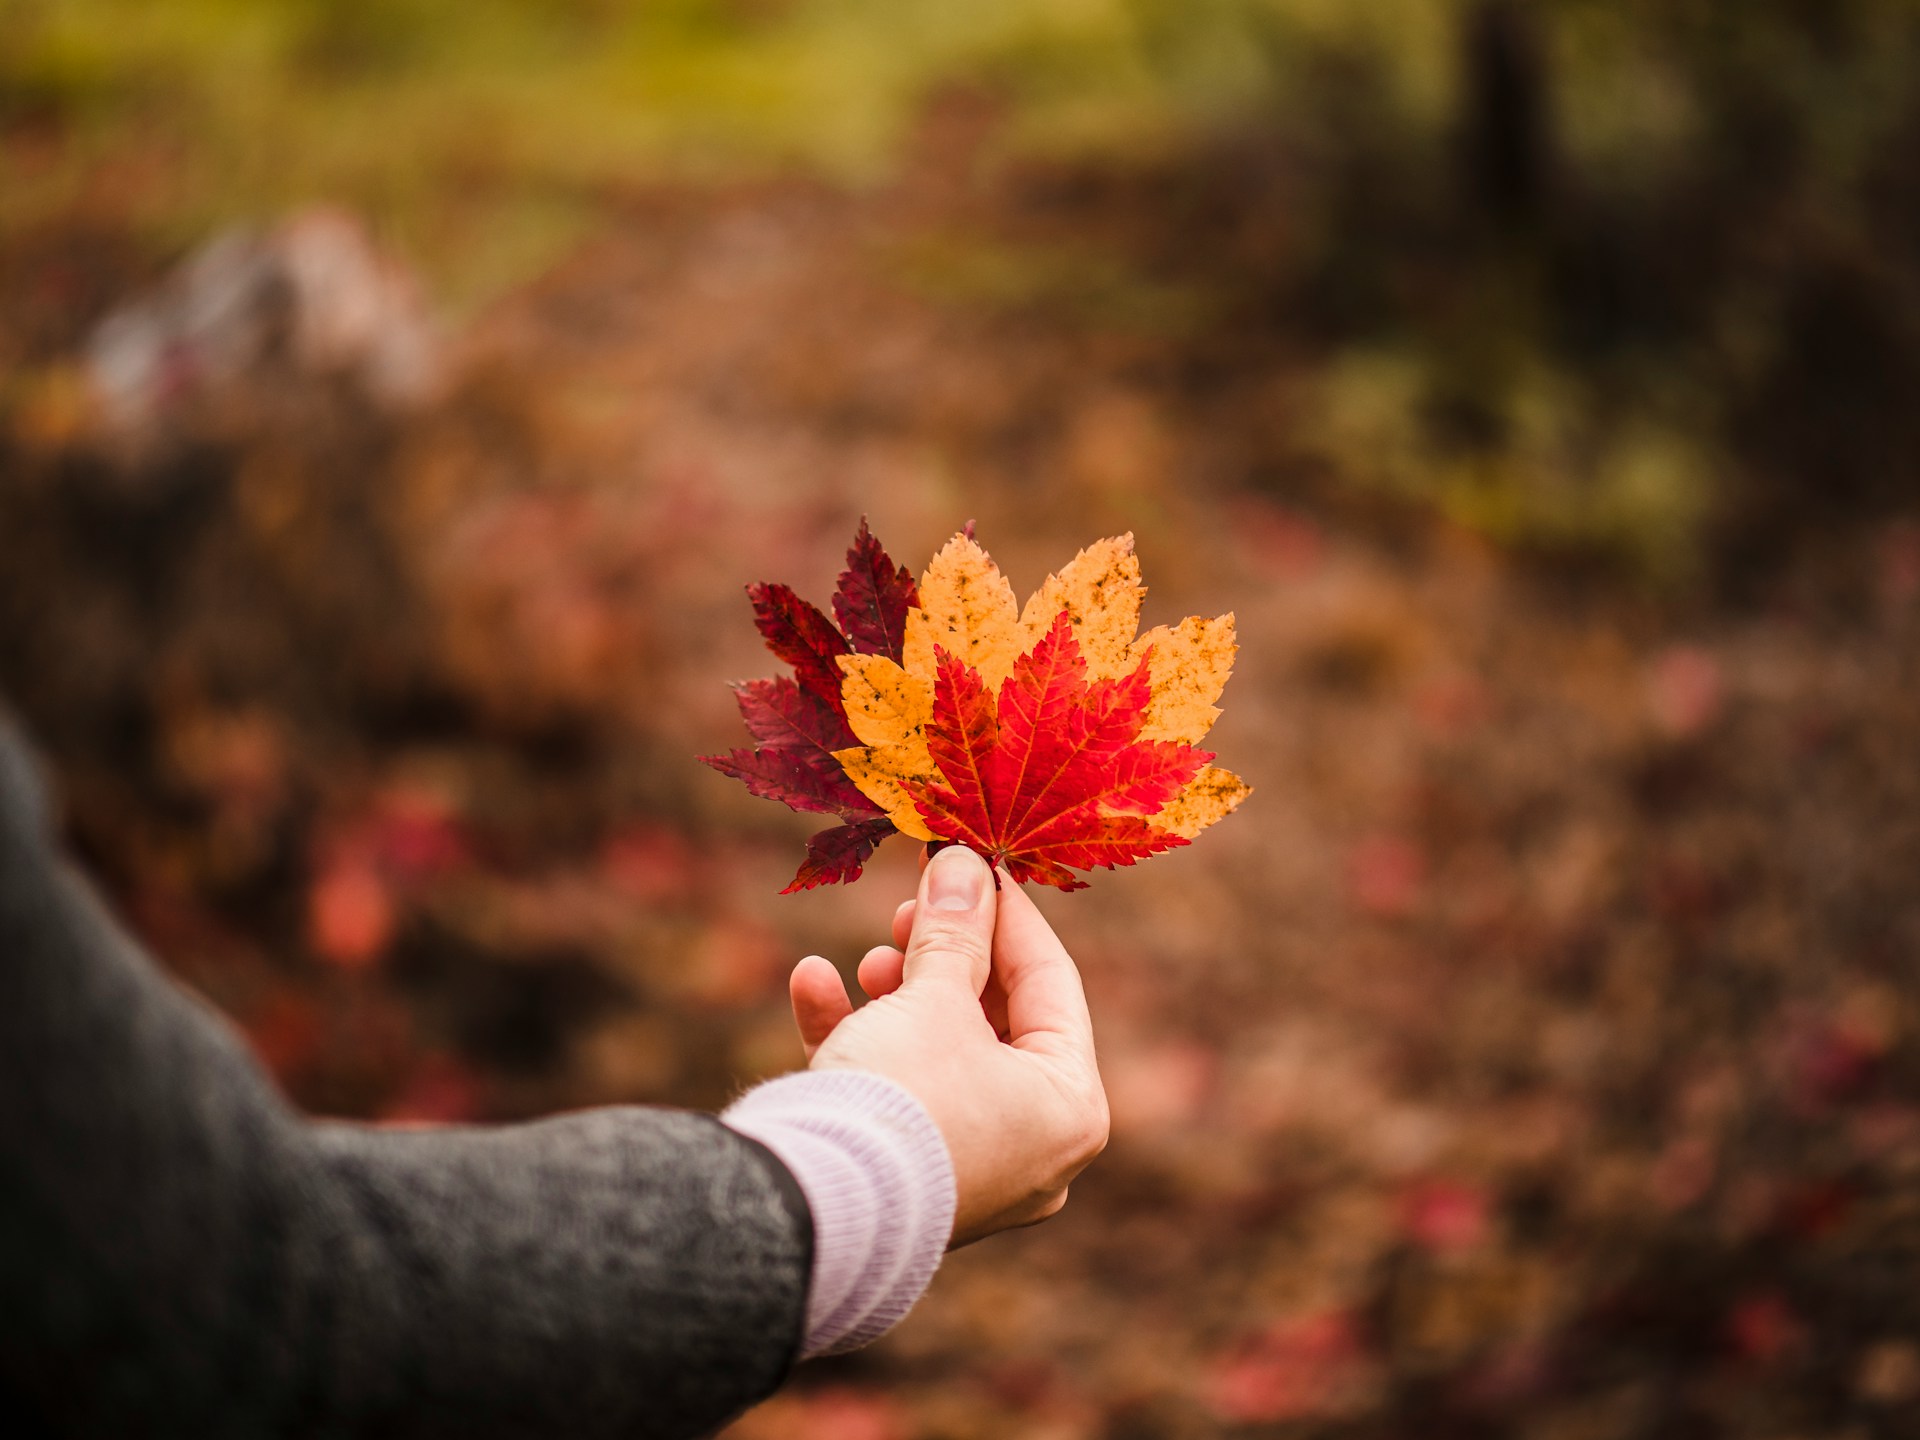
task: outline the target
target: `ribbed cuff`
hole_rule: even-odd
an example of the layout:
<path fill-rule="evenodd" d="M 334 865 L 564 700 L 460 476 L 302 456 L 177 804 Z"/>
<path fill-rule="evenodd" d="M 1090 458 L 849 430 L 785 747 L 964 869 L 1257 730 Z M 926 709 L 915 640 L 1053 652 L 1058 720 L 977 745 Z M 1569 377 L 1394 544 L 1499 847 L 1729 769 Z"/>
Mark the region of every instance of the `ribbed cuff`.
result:
<path fill-rule="evenodd" d="M 746 1094 L 720 1116 L 731 1128 L 761 1143 L 786 1165 L 808 1200 L 816 1234 L 802 1358 L 855 1349 L 874 1340 L 905 1316 L 930 1282 L 952 1234 L 957 1192 L 949 1153 L 933 1119 L 914 1097 L 892 1081 L 859 1070 L 806 1071 L 767 1082 Z"/>

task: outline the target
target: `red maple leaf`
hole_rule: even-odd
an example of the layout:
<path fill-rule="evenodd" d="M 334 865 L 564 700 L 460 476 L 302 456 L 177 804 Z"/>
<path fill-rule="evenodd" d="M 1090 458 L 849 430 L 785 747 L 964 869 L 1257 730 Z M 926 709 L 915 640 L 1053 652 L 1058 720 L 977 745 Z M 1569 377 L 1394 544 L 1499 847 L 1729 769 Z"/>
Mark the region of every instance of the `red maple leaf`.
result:
<path fill-rule="evenodd" d="M 792 666 L 795 675 L 745 681 L 735 687 L 737 703 L 755 746 L 700 760 L 744 782 L 752 794 L 781 801 L 796 811 L 835 814 L 844 822 L 810 838 L 806 858 L 786 892 L 855 879 L 876 845 L 895 829 L 880 809 L 853 784 L 831 752 L 858 744 L 846 720 L 837 657 L 850 653 L 878 653 L 899 660 L 907 610 L 918 600 L 911 573 L 894 565 L 862 519 L 832 602 L 841 627 L 785 584 L 748 586 L 758 628 L 771 652 Z"/>
<path fill-rule="evenodd" d="M 1091 682 L 1068 615 L 1063 612 L 1031 654 L 1018 658 L 995 700 L 976 670 L 938 647 L 934 705 L 925 736 L 941 781 L 902 782 L 920 815 L 937 836 L 968 845 L 1015 878 L 1071 890 L 1085 887 L 1069 870 L 1122 866 L 1189 842 L 1145 820 L 1176 796 L 1214 756 L 1183 743 L 1138 740 L 1151 694 L 1147 657 L 1128 675 Z"/>

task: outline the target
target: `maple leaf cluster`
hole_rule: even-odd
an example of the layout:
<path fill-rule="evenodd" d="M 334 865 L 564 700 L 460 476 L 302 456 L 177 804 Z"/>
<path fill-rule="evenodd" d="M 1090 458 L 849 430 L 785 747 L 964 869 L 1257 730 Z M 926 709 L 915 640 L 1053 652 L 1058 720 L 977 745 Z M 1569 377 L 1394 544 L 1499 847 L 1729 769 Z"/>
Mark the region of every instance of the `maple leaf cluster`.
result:
<path fill-rule="evenodd" d="M 1023 606 L 968 526 L 939 552 L 919 582 L 893 563 L 862 521 L 833 599 L 833 620 L 783 585 L 748 587 L 761 634 L 794 676 L 744 682 L 735 689 L 755 747 L 703 760 L 798 810 L 837 814 L 842 823 L 814 836 L 788 892 L 856 878 L 878 842 L 896 831 L 926 842 L 967 844 L 1016 879 L 1071 890 L 1086 886 L 1073 871 L 1124 865 L 1184 844 L 1238 806 L 1250 788 L 1197 745 L 1211 726 L 1236 652 L 1232 614 L 1137 633 L 1144 588 L 1130 535 L 1098 541 L 1044 583 Z"/>

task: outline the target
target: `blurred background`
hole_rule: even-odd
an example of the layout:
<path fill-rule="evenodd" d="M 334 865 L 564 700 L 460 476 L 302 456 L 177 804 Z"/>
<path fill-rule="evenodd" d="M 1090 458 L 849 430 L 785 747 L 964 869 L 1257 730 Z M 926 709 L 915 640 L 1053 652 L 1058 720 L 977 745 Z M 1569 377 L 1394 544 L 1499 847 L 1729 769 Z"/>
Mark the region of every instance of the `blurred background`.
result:
<path fill-rule="evenodd" d="M 319 1113 L 394 1121 L 499 1121 L 600 1102 L 719 1105 L 750 1079 L 799 1065 L 782 981 L 809 949 L 851 967 L 913 885 L 914 854 L 896 840 L 855 888 L 778 898 L 810 827 L 693 762 L 743 740 L 725 681 L 768 672 L 740 587 L 778 579 L 823 599 L 858 517 L 915 569 L 967 518 L 1023 592 L 1093 537 L 1133 529 L 1151 587 L 1146 624 L 1235 609 L 1244 646 L 1214 739 L 1258 793 L 1199 845 L 1042 903 L 1086 969 L 1115 1110 L 1114 1143 L 1057 1222 L 954 1255 L 916 1315 L 873 1350 L 807 1369 L 733 1440 L 1155 1440 L 1159 1437 L 1892 1437 L 1920 1433 L 1920 9 L 1902 0 L 973 0 L 465 0 L 8 0 L 0 9 L 0 681 L 57 773 L 72 843 L 166 964 L 231 1014 L 295 1100 Z"/>

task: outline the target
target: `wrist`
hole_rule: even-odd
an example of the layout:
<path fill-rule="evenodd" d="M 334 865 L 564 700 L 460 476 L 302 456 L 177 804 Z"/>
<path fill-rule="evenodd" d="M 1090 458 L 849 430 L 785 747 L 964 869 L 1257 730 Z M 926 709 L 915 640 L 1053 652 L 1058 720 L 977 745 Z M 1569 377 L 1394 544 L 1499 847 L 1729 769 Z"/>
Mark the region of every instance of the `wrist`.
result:
<path fill-rule="evenodd" d="M 929 1282 L 952 1235 L 956 1196 L 952 1159 L 939 1129 L 920 1101 L 898 1084 L 870 1071 L 826 1068 L 783 1077 L 753 1089 L 721 1116 L 729 1126 L 763 1144 L 788 1167 L 807 1199 L 815 1227 L 814 1267 L 808 1302 L 803 1357 L 854 1349 L 877 1338 L 907 1313 Z"/>

